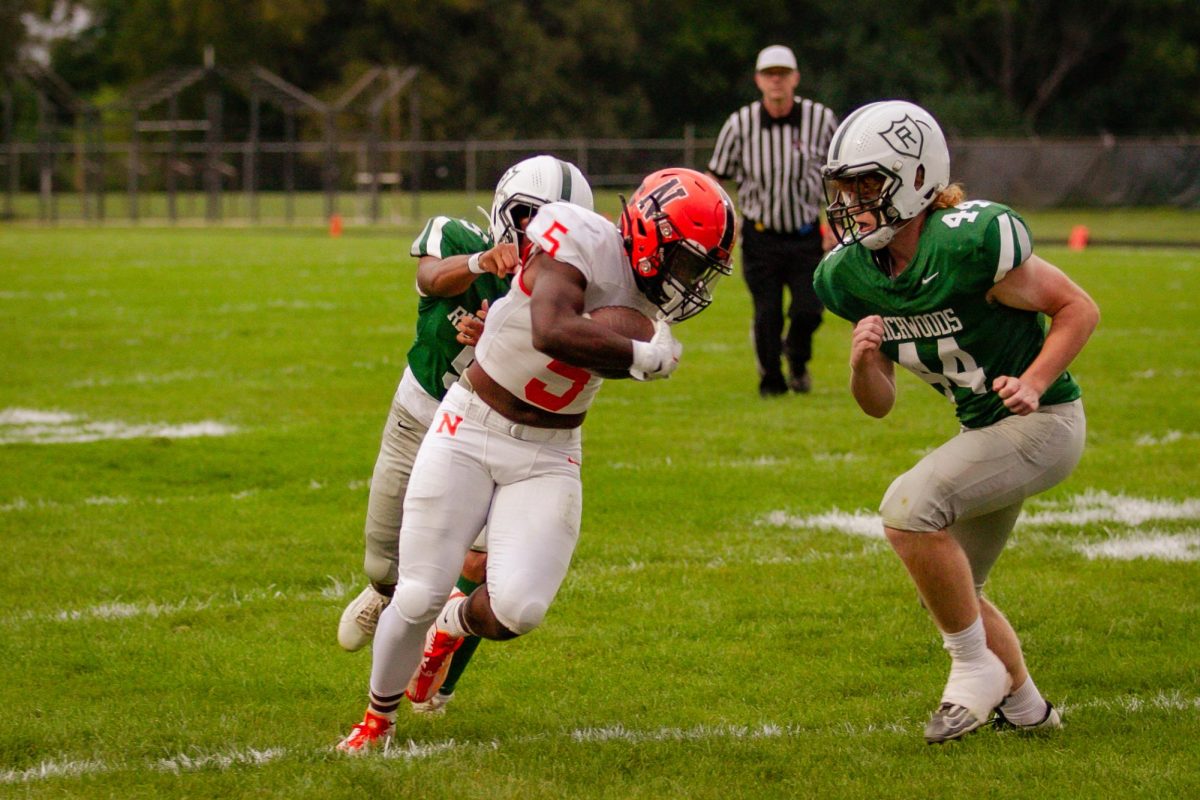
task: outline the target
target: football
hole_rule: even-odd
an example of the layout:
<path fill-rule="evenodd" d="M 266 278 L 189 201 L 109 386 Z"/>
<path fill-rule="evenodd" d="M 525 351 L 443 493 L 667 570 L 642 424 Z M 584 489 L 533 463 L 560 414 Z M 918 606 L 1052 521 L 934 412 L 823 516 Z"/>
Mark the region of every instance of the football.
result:
<path fill-rule="evenodd" d="M 647 342 L 654 336 L 655 322 L 635 308 L 614 305 L 601 307 L 594 309 L 587 314 L 592 320 L 626 337 L 640 341 Z"/>
<path fill-rule="evenodd" d="M 613 305 L 596 308 L 586 314 L 594 321 L 630 339 L 647 342 L 654 336 L 655 322 L 636 309 L 629 307 Z M 592 373 L 605 378 L 630 378 L 628 370 L 610 370 L 592 369 Z"/>

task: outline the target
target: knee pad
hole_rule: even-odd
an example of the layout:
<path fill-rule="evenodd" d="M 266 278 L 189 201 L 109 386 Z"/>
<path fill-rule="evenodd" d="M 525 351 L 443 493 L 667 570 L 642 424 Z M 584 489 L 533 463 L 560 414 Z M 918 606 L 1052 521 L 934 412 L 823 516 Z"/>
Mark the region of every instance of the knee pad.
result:
<path fill-rule="evenodd" d="M 878 509 L 885 525 L 895 529 L 907 531 L 935 531 L 945 529 L 950 523 L 945 514 L 945 509 L 939 508 L 935 498 L 941 495 L 935 482 L 931 482 L 925 475 L 916 475 L 910 470 L 894 480 L 885 493 Z"/>
<path fill-rule="evenodd" d="M 364 530 L 365 537 L 364 570 L 369 579 L 377 583 L 390 584 L 396 583 L 397 577 L 398 527 L 382 524 L 368 514 Z"/>
<path fill-rule="evenodd" d="M 396 584 L 396 563 L 394 558 L 382 557 L 368 549 L 364 557 L 364 572 L 371 581 L 380 584 Z"/>
<path fill-rule="evenodd" d="M 394 608 L 405 621 L 415 624 L 422 624 L 432 621 L 446 600 L 447 592 L 438 590 L 415 581 L 402 581 L 397 587 L 390 605 Z"/>
<path fill-rule="evenodd" d="M 515 636 L 524 635 L 539 626 L 543 621 L 548 608 L 546 603 L 539 601 L 522 601 L 518 603 L 498 603 L 494 595 L 491 599 L 493 614 L 502 625 Z"/>

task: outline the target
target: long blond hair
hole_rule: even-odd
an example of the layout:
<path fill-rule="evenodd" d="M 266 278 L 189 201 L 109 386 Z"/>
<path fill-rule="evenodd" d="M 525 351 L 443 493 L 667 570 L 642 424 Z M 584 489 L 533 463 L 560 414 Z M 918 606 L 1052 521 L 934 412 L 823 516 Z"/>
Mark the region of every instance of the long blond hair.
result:
<path fill-rule="evenodd" d="M 965 190 L 962 184 L 956 182 L 950 184 L 935 197 L 931 205 L 931 210 L 938 210 L 952 207 L 957 205 L 964 201 L 965 197 Z"/>

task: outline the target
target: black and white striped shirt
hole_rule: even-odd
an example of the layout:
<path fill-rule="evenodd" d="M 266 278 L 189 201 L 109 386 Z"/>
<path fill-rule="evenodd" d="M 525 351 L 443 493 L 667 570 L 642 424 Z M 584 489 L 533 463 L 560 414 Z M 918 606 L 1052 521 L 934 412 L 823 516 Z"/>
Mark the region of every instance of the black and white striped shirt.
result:
<path fill-rule="evenodd" d="M 721 129 L 707 169 L 722 179 L 732 179 L 738 183 L 738 202 L 747 224 L 760 223 L 765 229 L 780 233 L 806 232 L 817 222 L 824 199 L 821 175 L 831 138 L 839 122 L 830 109 L 816 101 L 795 97 L 795 104 L 787 117 L 775 119 L 766 112 L 760 100 L 734 111 Z"/>

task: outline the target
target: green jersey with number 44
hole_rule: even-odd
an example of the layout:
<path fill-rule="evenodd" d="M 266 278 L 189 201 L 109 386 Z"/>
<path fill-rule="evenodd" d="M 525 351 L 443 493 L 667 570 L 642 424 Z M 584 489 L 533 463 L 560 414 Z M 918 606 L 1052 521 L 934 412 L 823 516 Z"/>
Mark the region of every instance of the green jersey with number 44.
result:
<path fill-rule="evenodd" d="M 859 244 L 841 245 L 830 251 L 818 267 L 814 281 L 816 292 L 828 310 L 854 323 L 869 315 L 882 315 L 884 327 L 883 353 L 946 395 L 955 405 L 959 421 L 968 428 L 983 427 L 1011 414 L 991 386 L 997 376 L 1019 377 L 1040 352 L 1045 338 L 1044 319 L 1037 313 L 989 302 L 986 296 L 992 285 L 1023 263 L 1032 252 L 1031 236 L 1023 219 L 1005 205 L 975 199 L 928 215 L 915 255 L 908 267 L 893 280 L 877 265 L 870 250 Z M 1080 387 L 1066 371 L 1047 388 L 1040 401 L 1044 405 L 1068 402 L 1080 397 Z"/>
<path fill-rule="evenodd" d="M 488 272 L 477 276 L 466 292 L 448 297 L 422 296 L 419 301 L 416 338 L 407 355 L 408 365 L 421 387 L 433 397 L 440 400 L 474 358 L 474 349 L 457 343 L 455 323 L 465 315 L 478 313 L 485 298 L 490 304 L 507 293 L 511 282 Z M 438 258 L 482 252 L 492 247 L 490 239 L 479 227 L 465 220 L 438 216 L 429 220 L 413 243 L 409 254 L 418 258 L 429 256 Z"/>

